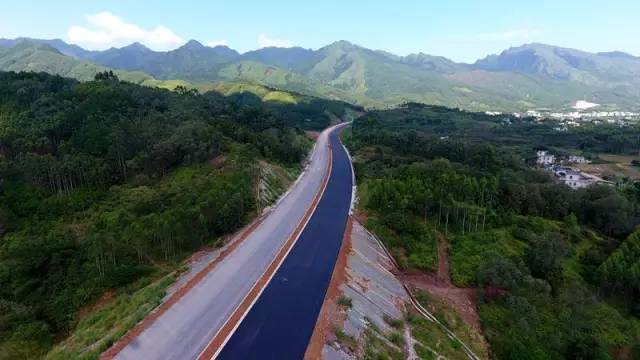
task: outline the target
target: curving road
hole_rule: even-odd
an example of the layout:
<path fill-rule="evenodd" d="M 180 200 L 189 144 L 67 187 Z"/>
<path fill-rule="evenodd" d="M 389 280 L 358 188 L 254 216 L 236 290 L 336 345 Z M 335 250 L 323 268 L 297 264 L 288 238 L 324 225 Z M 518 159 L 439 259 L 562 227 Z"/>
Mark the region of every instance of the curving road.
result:
<path fill-rule="evenodd" d="M 260 329 L 270 329 L 280 321 L 277 317 L 262 318 L 259 324 L 250 322 L 266 306 L 272 308 L 274 314 L 291 303 L 291 299 L 280 299 L 281 296 L 296 296 L 296 300 L 309 297 L 305 306 L 299 307 L 304 315 L 299 325 L 309 331 L 297 333 L 295 349 L 303 353 L 314 326 L 339 249 L 351 199 L 351 169 L 346 152 L 339 142 L 337 135 L 339 126 L 325 130 L 318 138 L 308 168 L 291 190 L 250 234 L 229 254 L 202 278 L 196 285 L 156 319 L 116 355 L 115 359 L 196 359 L 210 346 L 213 339 L 220 334 L 228 319 L 238 312 L 238 307 L 254 289 L 254 285 L 265 275 L 265 270 L 273 266 L 274 260 L 288 240 L 297 240 L 277 271 L 262 293 L 235 332 L 220 355 L 227 358 L 230 351 L 236 353 L 233 358 L 246 358 L 257 352 L 238 352 L 231 350 L 247 327 L 260 326 L 250 351 L 264 351 L 262 347 L 270 342 Z M 279 339 L 269 351 L 277 359 L 295 358 L 286 355 Z M 304 214 L 315 205 L 316 195 L 322 195 L 309 219 Z M 298 238 L 295 231 L 307 221 Z M 300 329 L 287 320 L 288 328 Z M 328 177 L 325 192 L 320 193 Z M 283 283 L 289 291 L 281 292 Z M 289 292 L 296 287 L 300 292 Z M 223 334 L 225 342 L 228 338 L 227 334 Z M 328 166 L 331 158 L 333 167 Z M 214 349 L 217 355 L 220 349 Z M 322 236 L 331 233 L 330 237 Z M 275 299 L 272 294 L 275 289 Z"/>

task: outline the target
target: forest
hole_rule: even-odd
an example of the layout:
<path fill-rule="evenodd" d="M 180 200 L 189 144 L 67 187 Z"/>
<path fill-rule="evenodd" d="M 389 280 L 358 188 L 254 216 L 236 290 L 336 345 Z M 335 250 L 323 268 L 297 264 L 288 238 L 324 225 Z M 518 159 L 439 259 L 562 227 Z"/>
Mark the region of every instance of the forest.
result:
<path fill-rule="evenodd" d="M 223 236 L 237 230 L 255 216 L 257 163 L 262 160 L 288 168 L 300 167 L 312 144 L 302 130 L 325 127 L 331 120 L 326 111 L 334 111 L 340 116 L 346 105 L 336 102 L 320 102 L 285 105 L 264 103 L 248 95 L 226 97 L 214 92 L 203 93 L 184 88 L 172 91 L 140 86 L 121 81 L 111 72 L 99 73 L 94 81 L 84 82 L 38 73 L 1 72 L 0 77 L 0 359 L 32 359 L 42 357 L 57 343 L 71 334 L 79 319 L 78 313 L 108 292 L 128 291 L 178 268 L 181 260 L 203 246 L 216 246 Z"/>
<path fill-rule="evenodd" d="M 354 157 L 361 211 L 366 214 L 367 226 L 382 239 L 405 270 L 434 271 L 438 263 L 437 238 L 441 235 L 447 242 L 451 278 L 456 286 L 476 288 L 478 302 L 477 306 L 483 331 L 494 358 L 501 359 L 633 359 L 640 357 L 640 232 L 640 184 L 621 178 L 616 186 L 597 186 L 574 190 L 554 182 L 550 175 L 534 168 L 531 163 L 536 150 L 550 148 L 576 152 L 639 153 L 638 127 L 590 126 L 559 133 L 553 124 L 540 123 L 532 119 L 513 119 L 416 104 L 407 104 L 397 109 L 371 112 L 356 120 L 344 137 Z"/>

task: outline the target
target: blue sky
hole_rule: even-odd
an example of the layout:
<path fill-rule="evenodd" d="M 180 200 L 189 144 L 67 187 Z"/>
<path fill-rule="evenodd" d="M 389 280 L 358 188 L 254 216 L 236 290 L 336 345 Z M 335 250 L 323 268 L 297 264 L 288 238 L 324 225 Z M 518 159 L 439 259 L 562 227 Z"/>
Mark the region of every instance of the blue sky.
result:
<path fill-rule="evenodd" d="M 513 0 L 419 0 L 358 1 L 354 0 L 236 1 L 211 0 L 207 1 L 78 0 L 32 1 L 12 1 L 3 5 L 0 14 L 0 37 L 11 38 L 22 36 L 45 38 L 60 38 L 90 48 L 102 49 L 138 41 L 157 50 L 171 49 L 190 39 L 212 44 L 222 43 L 243 52 L 265 46 L 299 46 L 315 49 L 334 41 L 344 39 L 370 48 L 386 50 L 401 55 L 417 52 L 446 56 L 455 60 L 469 62 L 509 47 L 531 42 L 540 42 L 592 51 L 622 50 L 640 56 L 640 0 L 541 0 L 535 1 Z"/>

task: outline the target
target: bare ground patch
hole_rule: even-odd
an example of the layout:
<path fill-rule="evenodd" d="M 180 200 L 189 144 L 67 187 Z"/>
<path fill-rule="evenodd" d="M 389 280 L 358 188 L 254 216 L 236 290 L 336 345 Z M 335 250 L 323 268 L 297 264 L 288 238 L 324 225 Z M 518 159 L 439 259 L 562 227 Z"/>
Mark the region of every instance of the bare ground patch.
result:
<path fill-rule="evenodd" d="M 461 288 L 457 287 L 452 283 L 449 270 L 448 251 L 448 244 L 445 237 L 441 235 L 438 238 L 438 266 L 435 273 L 427 273 L 417 270 L 408 270 L 397 273 L 397 277 L 414 293 L 424 291 L 440 303 L 439 305 L 434 303 L 426 304 L 428 309 L 434 313 L 442 312 L 441 305 L 449 306 L 475 333 L 469 335 L 476 340 L 479 345 L 484 348 L 483 352 L 487 352 L 488 344 L 484 338 L 479 315 L 477 311 L 476 288 Z"/>

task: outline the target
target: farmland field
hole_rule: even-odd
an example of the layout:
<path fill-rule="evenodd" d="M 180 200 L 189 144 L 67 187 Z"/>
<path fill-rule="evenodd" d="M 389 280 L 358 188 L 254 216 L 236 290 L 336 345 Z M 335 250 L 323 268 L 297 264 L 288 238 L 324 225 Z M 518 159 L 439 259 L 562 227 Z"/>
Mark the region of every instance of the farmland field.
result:
<path fill-rule="evenodd" d="M 640 160 L 640 156 L 619 155 L 609 154 L 600 154 L 599 159 L 603 160 L 603 163 L 578 165 L 577 167 L 581 170 L 589 173 L 603 177 L 627 177 L 636 180 L 640 179 L 640 167 L 634 166 L 630 163 L 634 160 Z"/>

